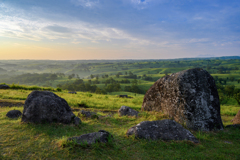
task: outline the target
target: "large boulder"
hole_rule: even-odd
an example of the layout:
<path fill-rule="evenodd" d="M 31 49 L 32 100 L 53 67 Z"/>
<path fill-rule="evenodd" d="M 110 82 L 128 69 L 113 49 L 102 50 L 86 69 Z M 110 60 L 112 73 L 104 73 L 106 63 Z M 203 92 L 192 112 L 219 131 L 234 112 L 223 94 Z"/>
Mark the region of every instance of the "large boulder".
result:
<path fill-rule="evenodd" d="M 127 106 L 121 106 L 121 107 L 118 111 L 118 112 L 120 115 L 121 116 L 125 116 L 125 115 L 129 116 L 133 116 L 137 117 L 138 115 L 138 111 L 135 110 Z"/>
<path fill-rule="evenodd" d="M 84 144 L 91 145 L 98 142 L 106 143 L 111 139 L 113 139 L 113 137 L 109 132 L 102 130 L 97 131 L 99 132 L 95 132 L 87 134 L 82 135 L 78 137 L 72 137 L 67 139 L 67 141 L 76 141 L 76 143 L 82 145 Z"/>
<path fill-rule="evenodd" d="M 235 117 L 231 120 L 233 123 L 234 124 L 240 124 L 240 110 L 239 110 Z"/>
<path fill-rule="evenodd" d="M 0 85 L 0 89 L 9 89 L 11 88 L 7 85 Z"/>
<path fill-rule="evenodd" d="M 199 68 L 192 69 L 186 70 L 166 76 L 156 81 L 147 92 L 145 95 L 142 106 L 142 110 L 149 111 L 161 111 L 172 118 L 176 121 L 187 126 L 189 128 L 195 130 L 209 131 L 214 130 L 223 130 L 223 125 L 220 114 L 220 107 L 219 98 L 216 85 L 213 78 L 207 71 Z"/>
<path fill-rule="evenodd" d="M 173 120 L 165 119 L 166 120 L 156 121 L 144 121 L 140 123 L 135 126 L 131 127 L 127 132 L 127 136 L 131 135 L 135 135 L 135 138 L 151 140 L 157 140 L 159 139 L 167 141 L 168 140 L 187 140 L 191 141 L 195 143 L 198 143 L 198 141 L 191 132 L 183 127 L 178 123 Z"/>
<path fill-rule="evenodd" d="M 21 116 L 22 115 L 21 111 L 17 110 L 13 110 L 9 111 L 6 115 L 7 117 L 12 118 L 17 118 Z"/>
<path fill-rule="evenodd" d="M 47 91 L 32 91 L 28 96 L 25 102 L 24 107 L 22 118 L 23 123 L 24 122 L 41 123 L 47 123 L 56 122 L 61 123 L 68 124 L 74 121 L 75 116 L 71 110 L 71 109 L 66 101 L 55 94 L 51 92 Z"/>

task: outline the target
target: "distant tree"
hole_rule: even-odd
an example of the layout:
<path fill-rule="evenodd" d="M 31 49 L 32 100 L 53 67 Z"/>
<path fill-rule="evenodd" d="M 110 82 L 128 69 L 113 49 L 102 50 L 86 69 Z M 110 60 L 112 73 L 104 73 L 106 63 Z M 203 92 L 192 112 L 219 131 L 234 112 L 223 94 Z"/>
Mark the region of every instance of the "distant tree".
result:
<path fill-rule="evenodd" d="M 55 74 L 51 74 L 49 78 L 54 81 L 55 80 L 57 79 L 57 75 Z"/>
<path fill-rule="evenodd" d="M 236 78 L 232 76 L 228 79 L 233 82 L 235 79 Z"/>
<path fill-rule="evenodd" d="M 237 101 L 238 105 L 240 105 L 240 88 L 239 90 L 238 88 L 234 90 L 233 98 Z"/>
<path fill-rule="evenodd" d="M 87 81 L 89 82 L 87 83 L 92 84 L 92 81 L 90 80 Z"/>

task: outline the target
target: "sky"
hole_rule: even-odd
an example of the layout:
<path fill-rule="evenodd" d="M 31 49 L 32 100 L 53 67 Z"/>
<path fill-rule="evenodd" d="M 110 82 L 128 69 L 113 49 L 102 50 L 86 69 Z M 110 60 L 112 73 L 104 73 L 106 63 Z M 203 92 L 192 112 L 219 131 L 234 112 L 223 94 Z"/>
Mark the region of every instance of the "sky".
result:
<path fill-rule="evenodd" d="M 100 59 L 166 59 L 194 57 L 240 56 L 240 0 L 0 0 L 0 59 L 38 59 L 61 60 Z"/>

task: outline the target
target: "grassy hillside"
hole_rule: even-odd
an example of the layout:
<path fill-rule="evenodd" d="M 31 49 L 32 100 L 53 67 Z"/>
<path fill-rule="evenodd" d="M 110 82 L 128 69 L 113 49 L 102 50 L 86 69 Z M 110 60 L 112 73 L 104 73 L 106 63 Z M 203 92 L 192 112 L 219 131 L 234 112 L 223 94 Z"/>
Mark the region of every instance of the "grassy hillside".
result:
<path fill-rule="evenodd" d="M 240 138 L 239 129 L 226 129 L 222 131 L 214 132 L 192 132 L 199 140 L 200 144 L 194 144 L 187 141 L 177 142 L 179 141 L 171 141 L 165 142 L 160 140 L 156 141 L 137 140 L 132 137 L 126 137 L 125 132 L 131 127 L 142 121 L 146 121 L 159 120 L 169 118 L 161 113 L 153 112 L 144 112 L 140 111 L 143 98 L 143 95 L 123 92 L 112 92 L 113 95 L 102 95 L 91 93 L 78 92 L 77 94 L 69 94 L 65 91 L 61 92 L 53 92 L 65 99 L 71 107 L 75 109 L 73 114 L 77 115 L 79 110 L 84 109 L 78 107 L 78 103 L 90 107 L 84 110 L 90 110 L 98 113 L 101 119 L 88 119 L 81 117 L 82 123 L 80 126 L 57 124 L 40 124 L 22 123 L 20 119 L 10 119 L 6 117 L 6 113 L 10 110 L 14 109 L 23 110 L 21 105 L 31 91 L 27 90 L 0 90 L 0 106 L 6 106 L 0 108 L 0 159 L 240 159 L 239 149 L 240 145 Z M 114 140 L 107 144 L 98 144 L 91 146 L 77 146 L 65 141 L 68 137 L 77 136 L 92 132 L 96 132 L 102 129 L 108 131 L 113 135 Z M 224 125 L 231 124 L 231 120 L 240 108 L 239 106 L 229 105 L 223 105 L 221 108 L 221 114 Z M 125 116 L 121 117 L 117 114 L 117 110 L 123 105 L 129 106 L 141 112 L 138 118 Z M 119 98 L 114 94 L 128 94 L 134 98 Z M 5 107 L 10 104 L 17 105 L 20 107 Z"/>

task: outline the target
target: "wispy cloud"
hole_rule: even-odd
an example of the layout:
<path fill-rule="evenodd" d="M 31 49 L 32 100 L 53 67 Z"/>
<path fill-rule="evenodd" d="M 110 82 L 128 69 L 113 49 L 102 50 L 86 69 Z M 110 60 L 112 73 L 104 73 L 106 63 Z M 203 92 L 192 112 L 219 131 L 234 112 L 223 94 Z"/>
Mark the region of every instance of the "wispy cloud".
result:
<path fill-rule="evenodd" d="M 142 45 L 147 45 L 154 42 L 147 40 L 143 39 L 134 37 L 123 31 L 119 29 L 110 27 L 106 27 L 101 25 L 92 24 L 77 20 L 69 22 L 53 21 L 37 17 L 32 17 L 29 20 L 23 13 L 17 17 L 10 14 L 6 15 L 0 12 L 1 23 L 0 24 L 0 36 L 15 38 L 25 39 L 37 41 L 40 41 L 44 39 L 54 40 L 61 39 L 66 39 L 75 44 L 84 41 L 82 40 L 87 40 L 90 42 L 95 43 L 99 41 L 105 41 L 110 42 L 115 39 L 124 40 L 130 41 L 134 43 L 138 43 Z M 10 12 L 14 11 L 15 13 L 17 10 L 10 7 L 1 5 L 0 10 L 7 8 Z M 34 21 L 31 19 L 37 19 Z M 71 40 L 74 39 L 74 41 Z"/>
<path fill-rule="evenodd" d="M 99 4 L 99 0 L 71 0 L 72 3 L 77 6 L 81 6 L 89 8 L 92 8 L 98 5 Z"/>

